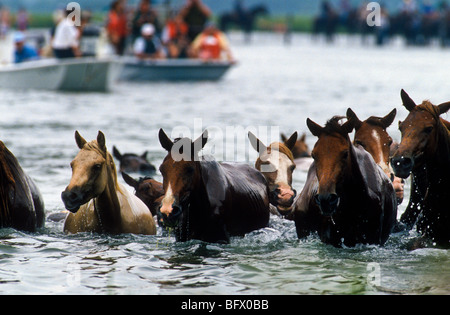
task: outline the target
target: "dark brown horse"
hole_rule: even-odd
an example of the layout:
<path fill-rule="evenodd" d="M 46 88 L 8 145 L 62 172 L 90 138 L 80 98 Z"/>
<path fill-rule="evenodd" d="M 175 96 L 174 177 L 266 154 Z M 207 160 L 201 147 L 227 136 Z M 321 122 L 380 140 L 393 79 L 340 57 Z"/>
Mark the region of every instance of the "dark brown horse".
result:
<path fill-rule="evenodd" d="M 147 156 L 148 152 L 146 150 L 142 155 L 138 155 L 134 153 L 126 153 L 122 154 L 114 145 L 113 147 L 113 155 L 119 162 L 119 171 L 129 173 L 139 173 L 143 175 L 152 175 L 156 173 L 156 168 L 147 160 Z"/>
<path fill-rule="evenodd" d="M 402 216 L 401 221 L 411 226 L 417 222 L 417 229 L 421 234 L 442 246 L 450 246 L 450 139 L 450 132 L 446 122 L 439 116 L 450 109 L 450 101 L 436 106 L 425 100 L 421 105 L 416 105 L 406 92 L 402 89 L 401 96 L 404 105 L 409 112 L 405 120 L 398 125 L 403 138 L 391 161 L 395 174 L 400 177 L 407 178 L 411 173 L 413 184 L 411 190 L 410 203 Z"/>
<path fill-rule="evenodd" d="M 283 143 L 279 142 L 274 142 L 267 147 L 263 142 L 256 137 L 253 133 L 249 132 L 248 135 L 252 147 L 260 154 L 255 163 L 255 168 L 261 172 L 266 179 L 269 186 L 270 194 L 270 202 L 277 210 L 275 214 L 286 216 L 291 212 L 293 203 L 296 193 L 292 186 L 292 174 L 296 167 L 291 149 L 294 147 L 297 139 L 297 132 L 294 132 L 289 139 L 286 139 Z"/>
<path fill-rule="evenodd" d="M 294 216 L 298 237 L 303 238 L 316 231 L 323 242 L 338 246 L 353 246 L 359 243 L 383 245 L 387 240 L 396 221 L 396 214 L 397 210 L 394 190 L 390 180 L 375 162 L 369 153 L 360 147 L 353 145 L 348 135 L 353 129 L 352 121 L 348 121 L 342 125 L 338 123 L 341 117 L 333 117 L 324 128 L 307 118 L 308 128 L 318 139 L 312 152 L 314 162 L 311 166 L 304 188 L 295 205 Z"/>
<path fill-rule="evenodd" d="M 37 187 L 33 181 L 22 169 L 14 155 L 8 150 L 2 141 L 0 141 L 0 227 L 3 228 L 11 227 L 20 230 L 33 232 L 38 228 L 43 227 L 45 219 L 43 199 Z"/>
<path fill-rule="evenodd" d="M 153 216 L 157 214 L 161 201 L 164 195 L 164 191 L 162 183 L 159 182 L 150 177 L 142 177 L 137 180 L 133 178 L 126 173 L 122 172 L 122 176 L 125 182 L 129 185 L 135 189 L 135 195 L 145 203 L 150 210 Z"/>
<path fill-rule="evenodd" d="M 395 118 L 396 114 L 396 109 L 393 109 L 390 113 L 383 117 L 378 117 L 372 116 L 364 121 L 359 120 L 356 114 L 349 108 L 347 111 L 347 118 L 353 121 L 355 128 L 354 144 L 363 147 L 367 152 L 371 154 L 375 161 L 383 170 L 387 176 L 391 178 L 396 193 L 398 205 L 402 202 L 404 194 L 404 183 L 403 179 L 394 176 L 392 169 L 390 166 L 390 151 L 393 141 L 386 129 L 391 125 Z"/>
<path fill-rule="evenodd" d="M 293 155 L 294 160 L 301 158 L 311 157 L 310 152 L 310 151 L 306 142 L 306 135 L 304 132 L 303 135 L 299 138 L 297 140 L 294 145 L 291 149 L 291 151 Z M 280 134 L 282 142 L 286 142 L 290 139 L 283 133 Z"/>
<path fill-rule="evenodd" d="M 159 139 L 162 146 L 168 153 L 160 167 L 165 194 L 158 215 L 163 221 L 165 225 L 174 227 L 177 241 L 183 241 L 194 239 L 210 242 L 229 242 L 229 236 L 236 235 L 242 235 L 251 231 L 267 226 L 269 219 L 269 193 L 265 178 L 260 172 L 246 164 L 228 163 L 218 163 L 212 159 L 199 158 L 198 153 L 207 142 L 207 130 L 194 142 L 188 138 L 177 139 L 173 142 L 161 128 L 159 134 Z"/>

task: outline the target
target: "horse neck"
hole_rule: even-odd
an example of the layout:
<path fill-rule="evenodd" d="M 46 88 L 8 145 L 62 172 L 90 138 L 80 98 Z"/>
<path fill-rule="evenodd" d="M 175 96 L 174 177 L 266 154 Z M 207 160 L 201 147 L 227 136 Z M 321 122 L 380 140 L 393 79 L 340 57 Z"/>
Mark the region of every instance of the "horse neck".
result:
<path fill-rule="evenodd" d="M 117 178 L 115 175 L 115 170 L 113 167 L 113 163 L 110 163 L 110 158 L 108 158 L 106 170 L 107 174 L 107 182 L 104 190 L 99 196 L 94 199 L 94 206 L 96 213 L 97 213 L 101 228 L 104 232 L 113 233 L 118 233 L 121 225 L 121 209 L 119 199 L 117 193 Z"/>
<path fill-rule="evenodd" d="M 361 189 L 363 186 L 363 180 L 362 175 L 358 161 L 356 155 L 355 148 L 349 140 L 349 158 L 347 166 L 347 170 L 343 178 L 343 189 L 349 191 L 355 191 L 355 189 Z"/>
<path fill-rule="evenodd" d="M 449 161 L 450 153 L 450 133 L 443 123 L 439 119 L 437 126 L 436 133 L 435 137 L 431 143 L 429 142 L 425 150 L 426 151 L 423 158 L 425 166 L 427 173 L 428 180 L 442 178 L 446 179 L 448 177 L 450 169 Z"/>
<path fill-rule="evenodd" d="M 4 145 L 0 140 L 0 226 L 6 226 L 10 225 L 11 221 L 11 199 L 10 192 L 16 193 L 16 179 L 19 175 L 19 166 L 17 161 L 11 152 Z"/>

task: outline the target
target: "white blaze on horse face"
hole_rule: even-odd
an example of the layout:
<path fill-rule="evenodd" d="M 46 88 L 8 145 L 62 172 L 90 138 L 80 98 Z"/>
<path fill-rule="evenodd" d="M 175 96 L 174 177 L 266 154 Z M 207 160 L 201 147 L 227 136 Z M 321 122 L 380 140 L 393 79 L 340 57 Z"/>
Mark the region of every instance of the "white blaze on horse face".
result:
<path fill-rule="evenodd" d="M 383 153 L 383 147 L 381 143 L 381 139 L 380 136 L 376 130 L 373 130 L 372 132 L 372 136 L 374 139 L 379 149 L 379 155 L 378 157 L 374 157 L 376 163 L 382 168 L 385 173 L 390 174 L 390 169 L 389 167 L 384 160 Z M 377 158 L 378 160 L 378 161 L 376 160 Z"/>
<path fill-rule="evenodd" d="M 275 184 L 281 184 L 279 183 L 285 184 L 290 186 L 288 172 L 289 168 L 293 165 L 293 162 L 283 153 L 278 152 L 280 151 L 275 150 L 273 151 L 272 151 L 268 158 L 270 165 L 275 168 L 276 172 L 277 172 L 275 180 Z"/>
<path fill-rule="evenodd" d="M 162 214 L 169 215 L 172 211 L 172 205 L 175 200 L 172 189 L 170 183 L 169 184 L 167 190 L 161 202 L 162 206 L 161 205 L 160 211 Z"/>

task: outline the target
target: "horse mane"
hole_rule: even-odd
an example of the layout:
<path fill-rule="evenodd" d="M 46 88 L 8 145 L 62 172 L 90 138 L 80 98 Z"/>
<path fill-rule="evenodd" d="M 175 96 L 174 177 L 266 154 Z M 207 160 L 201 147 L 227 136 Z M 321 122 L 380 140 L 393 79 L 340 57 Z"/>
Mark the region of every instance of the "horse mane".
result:
<path fill-rule="evenodd" d="M 347 131 L 343 129 L 341 123 L 340 125 L 340 120 L 347 117 L 343 116 L 333 116 L 332 118 L 328 120 L 324 128 L 323 127 L 323 132 L 327 133 L 329 135 L 333 135 L 331 134 L 337 133 L 341 135 L 345 138 L 349 138 L 348 133 Z"/>
<path fill-rule="evenodd" d="M 429 100 L 424 100 L 423 103 L 415 107 L 420 110 L 429 112 L 438 123 L 440 120 L 440 114 L 438 110 L 437 106 L 433 105 Z"/>
<path fill-rule="evenodd" d="M 15 183 L 14 174 L 17 173 L 18 164 L 12 153 L 8 150 L 2 141 L 0 141 L 0 225 L 10 218 L 9 199 L 9 190 L 15 190 Z"/>
<path fill-rule="evenodd" d="M 293 163 L 294 161 L 294 159 L 292 151 L 283 143 L 279 142 L 275 142 L 271 144 L 267 148 L 267 153 L 270 153 L 272 149 L 277 150 L 281 153 L 285 154 Z"/>
<path fill-rule="evenodd" d="M 103 151 L 99 146 L 97 140 L 92 140 L 94 141 L 88 142 L 83 146 L 83 149 L 93 151 L 97 153 L 103 157 L 106 161 L 106 162 L 110 169 L 111 174 L 113 178 L 115 189 L 120 192 L 123 193 L 119 186 L 118 177 L 114 160 L 112 156 L 107 150 Z"/>

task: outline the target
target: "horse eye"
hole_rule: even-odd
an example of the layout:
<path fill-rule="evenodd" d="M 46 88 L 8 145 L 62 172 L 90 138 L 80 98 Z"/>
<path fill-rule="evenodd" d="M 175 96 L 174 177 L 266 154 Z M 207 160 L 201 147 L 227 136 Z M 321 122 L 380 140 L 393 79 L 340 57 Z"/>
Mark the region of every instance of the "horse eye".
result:
<path fill-rule="evenodd" d="M 289 169 L 291 170 L 289 171 L 294 171 L 296 167 L 295 163 L 294 165 L 291 165 Z"/>
<path fill-rule="evenodd" d="M 102 166 L 102 164 L 98 163 L 99 164 L 95 164 L 94 167 L 95 170 L 100 170 Z"/>
<path fill-rule="evenodd" d="M 345 150 L 347 151 L 343 151 L 342 153 L 342 157 L 343 159 L 347 159 L 348 155 L 349 155 L 349 151 Z"/>
<path fill-rule="evenodd" d="M 194 174 L 194 168 L 190 166 L 185 169 L 186 174 L 191 175 L 193 172 Z"/>
<path fill-rule="evenodd" d="M 430 127 L 426 127 L 424 130 L 424 132 L 428 134 L 432 132 L 433 128 L 431 125 Z"/>
<path fill-rule="evenodd" d="M 355 140 L 355 144 L 360 146 L 364 148 L 365 148 L 365 145 L 363 144 L 364 143 L 358 140 Z"/>

